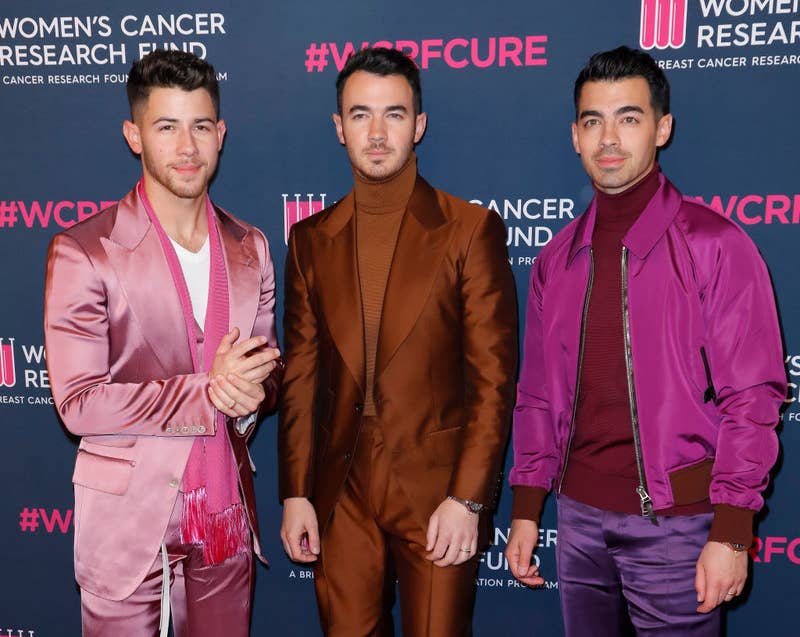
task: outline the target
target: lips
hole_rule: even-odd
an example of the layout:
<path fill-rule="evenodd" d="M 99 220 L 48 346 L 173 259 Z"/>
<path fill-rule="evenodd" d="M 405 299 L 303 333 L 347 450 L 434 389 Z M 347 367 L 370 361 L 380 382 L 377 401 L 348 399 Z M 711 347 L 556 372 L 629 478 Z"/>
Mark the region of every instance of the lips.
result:
<path fill-rule="evenodd" d="M 595 163 L 601 167 L 606 168 L 611 168 L 616 167 L 620 165 L 627 159 L 623 156 L 609 155 L 603 155 L 595 158 Z"/>
<path fill-rule="evenodd" d="M 199 171 L 203 164 L 195 163 L 187 163 L 185 164 L 177 164 L 172 166 L 173 169 L 179 173 L 184 174 L 190 174 Z"/>

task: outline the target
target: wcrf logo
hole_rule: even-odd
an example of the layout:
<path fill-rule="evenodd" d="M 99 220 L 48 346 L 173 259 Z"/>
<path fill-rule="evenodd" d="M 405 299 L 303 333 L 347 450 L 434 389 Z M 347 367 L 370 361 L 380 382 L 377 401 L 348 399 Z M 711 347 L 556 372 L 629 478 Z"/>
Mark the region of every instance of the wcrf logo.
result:
<path fill-rule="evenodd" d="M 641 0 L 640 47 L 646 50 L 654 48 L 661 49 L 672 48 L 677 49 L 682 47 L 686 41 L 687 13 L 688 0 Z"/>
<path fill-rule="evenodd" d="M 0 387 L 13 387 L 16 383 L 16 373 L 14 351 L 14 338 L 5 339 L 0 336 Z"/>
<path fill-rule="evenodd" d="M 289 232 L 293 224 L 309 217 L 325 208 L 326 193 L 321 193 L 318 199 L 314 199 L 315 195 L 311 193 L 306 194 L 303 198 L 300 193 L 295 193 L 292 200 L 288 194 L 282 194 L 284 210 L 285 234 L 285 243 L 288 243 Z"/>

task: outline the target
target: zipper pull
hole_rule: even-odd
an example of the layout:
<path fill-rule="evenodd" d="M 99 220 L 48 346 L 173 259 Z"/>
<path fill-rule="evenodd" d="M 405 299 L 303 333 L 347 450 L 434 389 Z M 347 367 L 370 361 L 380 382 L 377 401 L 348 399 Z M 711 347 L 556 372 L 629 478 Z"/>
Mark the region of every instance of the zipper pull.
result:
<path fill-rule="evenodd" d="M 642 517 L 647 517 L 654 525 L 658 526 L 657 518 L 654 512 L 652 501 L 649 495 L 643 486 L 639 485 L 636 490 L 641 502 Z"/>

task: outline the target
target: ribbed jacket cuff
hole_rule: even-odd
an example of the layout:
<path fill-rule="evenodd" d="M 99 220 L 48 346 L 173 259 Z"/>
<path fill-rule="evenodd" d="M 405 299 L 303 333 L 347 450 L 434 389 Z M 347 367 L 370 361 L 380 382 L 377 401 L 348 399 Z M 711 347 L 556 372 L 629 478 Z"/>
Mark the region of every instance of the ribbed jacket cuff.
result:
<path fill-rule="evenodd" d="M 533 521 L 538 524 L 540 522 L 544 501 L 548 493 L 546 489 L 539 487 L 534 487 L 518 485 L 513 487 L 513 498 L 511 519 L 524 519 Z"/>
<path fill-rule="evenodd" d="M 714 517 L 708 537 L 709 541 L 740 543 L 750 548 L 753 541 L 753 519 L 755 511 L 726 504 L 715 504 L 713 507 Z"/>

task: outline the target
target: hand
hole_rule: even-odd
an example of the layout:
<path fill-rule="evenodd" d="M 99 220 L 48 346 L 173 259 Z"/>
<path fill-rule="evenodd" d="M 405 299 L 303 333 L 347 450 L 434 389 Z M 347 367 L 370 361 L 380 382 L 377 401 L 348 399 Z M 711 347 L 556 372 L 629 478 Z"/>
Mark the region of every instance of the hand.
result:
<path fill-rule="evenodd" d="M 304 497 L 292 497 L 284 499 L 283 506 L 283 516 L 280 534 L 285 551 L 292 561 L 308 563 L 316 561 L 320 551 L 319 533 L 316 513 L 310 501 Z"/>
<path fill-rule="evenodd" d="M 264 348 L 268 340 L 263 336 L 255 336 L 235 344 L 240 334 L 239 328 L 234 328 L 223 337 L 217 349 L 210 374 L 210 378 L 235 374 L 245 380 L 255 383 L 262 383 L 275 368 L 281 351 L 274 348 Z"/>
<path fill-rule="evenodd" d="M 230 417 L 234 418 L 248 415 L 256 412 L 265 398 L 265 391 L 262 384 L 245 380 L 234 374 L 228 374 L 227 378 L 220 375 L 210 379 L 208 390 L 208 395 L 215 408 Z"/>
<path fill-rule="evenodd" d="M 534 550 L 539 541 L 538 524 L 533 521 L 525 519 L 513 519 L 511 525 L 511 529 L 505 552 L 512 574 L 521 582 L 527 586 L 534 587 L 542 587 L 546 582 L 539 574 L 538 567 L 531 563 Z"/>
<path fill-rule="evenodd" d="M 475 555 L 477 548 L 478 524 L 479 514 L 471 512 L 463 505 L 453 500 L 445 499 L 437 508 L 431 516 L 428 524 L 426 549 L 429 553 L 426 558 L 441 567 L 463 563 Z"/>
<path fill-rule="evenodd" d="M 720 542 L 710 541 L 705 544 L 697 562 L 696 569 L 695 587 L 697 594 L 698 607 L 697 612 L 708 613 L 724 601 L 731 601 L 741 593 L 747 578 L 748 552 L 744 551 L 737 552 Z"/>

